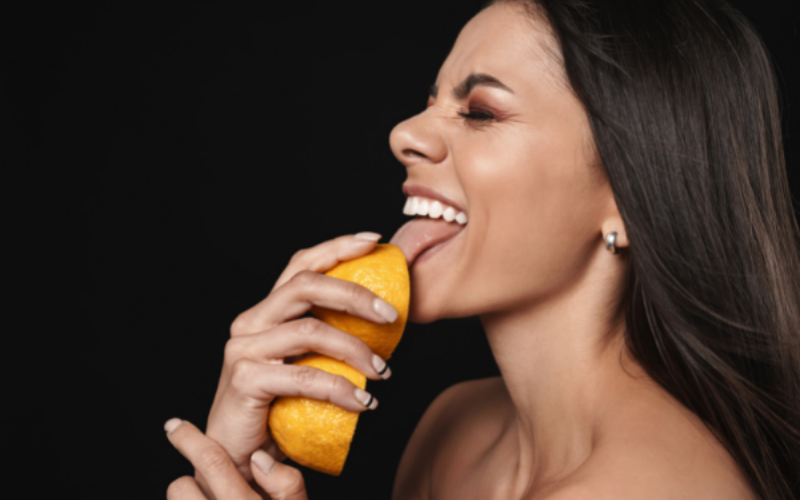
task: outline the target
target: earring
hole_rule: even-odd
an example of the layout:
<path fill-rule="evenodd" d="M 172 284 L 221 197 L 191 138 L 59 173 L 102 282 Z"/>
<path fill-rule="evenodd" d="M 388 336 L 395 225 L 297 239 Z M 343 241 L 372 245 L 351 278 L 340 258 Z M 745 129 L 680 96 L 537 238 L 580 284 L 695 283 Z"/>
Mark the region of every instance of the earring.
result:
<path fill-rule="evenodd" d="M 619 253 L 619 248 L 616 247 L 616 240 L 617 232 L 611 232 L 605 237 L 607 250 L 611 253 L 615 255 Z"/>

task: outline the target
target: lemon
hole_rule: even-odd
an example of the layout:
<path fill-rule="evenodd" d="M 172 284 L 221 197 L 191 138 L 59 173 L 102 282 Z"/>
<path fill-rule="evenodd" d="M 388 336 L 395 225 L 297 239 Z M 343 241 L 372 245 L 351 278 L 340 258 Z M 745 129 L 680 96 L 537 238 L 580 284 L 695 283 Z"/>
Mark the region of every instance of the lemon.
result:
<path fill-rule="evenodd" d="M 316 307 L 312 308 L 312 313 L 327 324 L 358 337 L 367 343 L 375 353 L 385 360 L 389 359 L 400 340 L 407 320 L 410 289 L 408 269 L 405 257 L 399 247 L 391 244 L 380 244 L 369 254 L 360 258 L 341 263 L 325 274 L 329 276 L 357 283 L 367 288 L 393 306 L 399 312 L 398 317 L 393 323 L 377 324 L 350 315 L 345 312 Z"/>
<path fill-rule="evenodd" d="M 269 426 L 273 439 L 287 456 L 299 464 L 335 476 L 340 474 L 349 450 L 354 433 L 359 413 L 348 411 L 330 402 L 298 397 L 279 397 L 272 405 L 269 417 Z M 366 377 L 345 363 L 322 355 L 312 354 L 297 361 L 295 365 L 314 367 L 336 375 L 341 375 L 363 390 L 366 385 Z"/>
<path fill-rule="evenodd" d="M 279 397 L 273 402 L 268 419 L 270 434 L 283 453 L 297 463 L 318 471 L 337 476 L 341 473 L 352 441 L 359 415 L 328 402 L 298 397 Z M 392 324 L 377 324 L 351 316 L 344 312 L 314 307 L 312 313 L 326 323 L 365 341 L 373 351 L 385 360 L 389 358 L 400 340 L 407 320 L 410 291 L 409 275 L 405 257 L 399 248 L 389 243 L 376 246 L 370 254 L 338 265 L 324 274 L 360 284 L 391 304 L 399 312 L 398 317 Z M 311 354 L 295 362 L 298 366 L 311 366 L 333 374 L 343 376 L 363 390 L 366 385 L 366 377 L 345 363 L 319 354 Z"/>

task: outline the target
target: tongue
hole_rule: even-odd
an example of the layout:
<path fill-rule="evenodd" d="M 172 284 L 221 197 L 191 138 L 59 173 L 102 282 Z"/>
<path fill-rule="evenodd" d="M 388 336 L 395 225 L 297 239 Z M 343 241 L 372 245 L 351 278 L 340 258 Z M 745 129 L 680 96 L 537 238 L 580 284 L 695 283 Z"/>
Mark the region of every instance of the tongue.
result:
<path fill-rule="evenodd" d="M 389 242 L 396 245 L 403 251 L 409 266 L 413 263 L 417 256 L 427 249 L 458 234 L 465 226 L 455 222 L 447 222 L 442 219 L 433 219 L 425 217 L 421 217 L 412 220 L 403 225 L 395 234 Z"/>

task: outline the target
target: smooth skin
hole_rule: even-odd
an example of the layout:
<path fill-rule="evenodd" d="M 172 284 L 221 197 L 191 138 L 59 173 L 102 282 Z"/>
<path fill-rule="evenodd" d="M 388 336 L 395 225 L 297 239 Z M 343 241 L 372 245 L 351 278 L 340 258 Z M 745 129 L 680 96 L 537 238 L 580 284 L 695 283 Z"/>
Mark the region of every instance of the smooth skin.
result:
<path fill-rule="evenodd" d="M 394 490 L 394 499 L 457 499 L 600 500 L 697 498 L 726 500 L 755 498 L 730 455 L 702 422 L 646 375 L 625 348 L 622 297 L 629 263 L 625 249 L 629 242 L 612 193 L 598 161 L 586 113 L 566 82 L 557 47 L 544 20 L 533 21 L 515 4 L 497 4 L 479 13 L 462 30 L 435 83 L 438 88 L 424 112 L 397 125 L 390 137 L 392 151 L 407 169 L 407 184 L 432 188 L 465 208 L 470 219 L 464 230 L 436 254 L 412 267 L 411 322 L 479 315 L 502 377 L 467 382 L 449 388 L 432 403 L 412 436 L 400 464 Z M 229 453 L 237 472 L 253 484 L 249 458 L 256 449 L 269 447 L 264 431 L 268 401 L 276 395 L 303 393 L 359 409 L 346 384 L 317 374 L 302 382 L 281 359 L 311 350 L 340 357 L 372 379 L 378 379 L 365 348 L 322 327 L 307 337 L 280 310 L 306 311 L 310 303 L 334 303 L 372 321 L 368 295 L 313 277 L 338 262 L 369 251 L 366 244 L 357 251 L 347 237 L 320 245 L 292 262 L 269 297 L 235 321 L 232 342 L 242 335 L 251 336 L 250 350 L 231 348 L 209 422 L 208 435 Z M 489 75 L 504 85 L 481 83 L 460 97 L 451 92 L 472 75 Z M 614 231 L 621 254 L 613 255 L 605 249 L 605 235 Z M 203 487 L 202 471 L 198 469 L 198 484 Z"/>

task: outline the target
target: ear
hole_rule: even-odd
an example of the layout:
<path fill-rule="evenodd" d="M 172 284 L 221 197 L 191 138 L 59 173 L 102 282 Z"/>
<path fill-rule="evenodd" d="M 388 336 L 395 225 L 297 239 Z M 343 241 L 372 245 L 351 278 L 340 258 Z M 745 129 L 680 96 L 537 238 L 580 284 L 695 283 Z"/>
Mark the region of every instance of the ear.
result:
<path fill-rule="evenodd" d="M 606 214 L 602 219 L 601 229 L 602 235 L 602 239 L 605 245 L 605 239 L 608 234 L 613 232 L 617 232 L 615 243 L 617 248 L 624 248 L 629 246 L 629 241 L 623 220 L 613 197 L 612 195 L 608 207 Z"/>

